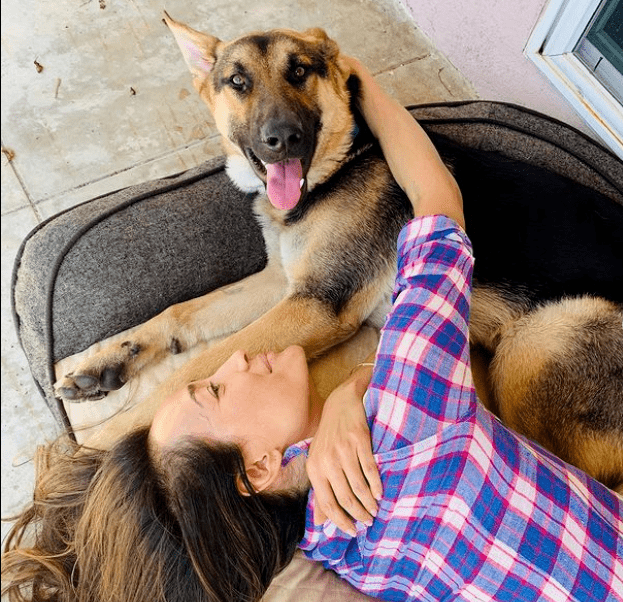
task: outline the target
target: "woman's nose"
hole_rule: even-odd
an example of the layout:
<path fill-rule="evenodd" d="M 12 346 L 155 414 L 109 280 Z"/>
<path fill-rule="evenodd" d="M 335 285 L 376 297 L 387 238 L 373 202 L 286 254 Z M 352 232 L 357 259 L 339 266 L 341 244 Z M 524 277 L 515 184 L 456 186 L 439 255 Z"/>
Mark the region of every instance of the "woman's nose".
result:
<path fill-rule="evenodd" d="M 232 359 L 235 363 L 237 369 L 241 371 L 248 369 L 249 363 L 247 353 L 243 350 L 239 350 L 233 354 Z"/>

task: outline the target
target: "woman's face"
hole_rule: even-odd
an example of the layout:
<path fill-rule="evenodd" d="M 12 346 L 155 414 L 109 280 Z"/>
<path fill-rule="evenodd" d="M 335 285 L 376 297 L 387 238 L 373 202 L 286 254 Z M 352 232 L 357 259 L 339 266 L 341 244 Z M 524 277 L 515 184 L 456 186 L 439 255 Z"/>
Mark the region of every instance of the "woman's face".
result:
<path fill-rule="evenodd" d="M 234 442 L 245 448 L 245 443 L 265 440 L 270 444 L 283 449 L 309 436 L 311 418 L 309 373 L 303 348 L 292 345 L 280 353 L 269 353 L 250 358 L 242 351 L 236 352 L 209 378 L 191 383 L 165 400 L 154 418 L 150 433 L 152 440 L 159 446 L 167 447 L 188 436 L 205 438 L 213 441 Z"/>

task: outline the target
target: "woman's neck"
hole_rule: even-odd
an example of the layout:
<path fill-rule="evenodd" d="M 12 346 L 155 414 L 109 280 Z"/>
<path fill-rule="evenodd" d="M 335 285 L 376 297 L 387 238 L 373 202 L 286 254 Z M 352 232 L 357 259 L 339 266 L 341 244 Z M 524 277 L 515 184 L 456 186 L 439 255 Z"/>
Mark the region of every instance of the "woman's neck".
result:
<path fill-rule="evenodd" d="M 286 463 L 280 470 L 279 475 L 270 488 L 275 491 L 279 491 L 294 490 L 301 491 L 309 489 L 311 485 L 308 478 L 305 466 L 306 458 L 306 454 L 299 454 Z M 297 441 L 291 441 L 287 447 L 281 451 L 284 453 L 291 446 L 314 437 L 318 429 L 322 412 L 326 399 L 319 394 L 311 377 L 309 383 L 309 417 L 306 428 L 296 437 Z"/>
<path fill-rule="evenodd" d="M 371 353 L 375 351 L 379 339 L 377 330 L 369 326 L 363 326 L 354 337 L 330 350 L 323 356 L 309 363 L 310 381 L 310 417 L 306 431 L 300 440 L 311 438 L 316 434 L 326 399 L 333 390 L 350 376 L 355 366 L 369 359 Z M 306 455 L 302 454 L 292 459 L 284 468 L 282 476 L 279 480 L 279 489 L 308 489 L 310 485 L 305 468 Z"/>
<path fill-rule="evenodd" d="M 276 491 L 307 491 L 312 487 L 305 467 L 307 457 L 303 453 L 292 459 L 286 466 L 282 468 L 279 476 L 271 488 Z"/>

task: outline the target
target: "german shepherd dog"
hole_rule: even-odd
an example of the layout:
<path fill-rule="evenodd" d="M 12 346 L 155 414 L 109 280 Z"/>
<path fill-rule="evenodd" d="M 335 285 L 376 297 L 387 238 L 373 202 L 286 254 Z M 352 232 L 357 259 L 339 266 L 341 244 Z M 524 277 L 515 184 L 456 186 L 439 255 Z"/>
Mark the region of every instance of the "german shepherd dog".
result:
<path fill-rule="evenodd" d="M 172 307 L 140 326 L 126 342 L 111 344 L 55 383 L 58 396 L 68 401 L 95 400 L 121 387 L 144 368 L 172 353 L 220 335 L 229 335 L 172 375 L 149 400 L 123 416 L 123 429 L 149 422 L 159 402 L 170 392 L 213 373 L 235 350 L 245 349 L 250 355 L 299 343 L 310 359 L 352 336 L 364 322 L 380 327 L 388 311 L 396 266 L 396 242 L 400 229 L 413 216 L 410 203 L 392 177 L 381 151 L 357 113 L 358 79 L 343 67 L 338 46 L 319 28 L 299 33 L 282 29 L 250 34 L 227 43 L 175 21 L 165 13 L 164 20 L 174 35 L 192 75 L 194 86 L 211 110 L 224 141 L 228 174 L 238 187 L 254 195 L 254 210 L 263 230 L 268 256 L 267 268 L 233 286 Z M 492 154 L 455 148 L 442 138 L 433 138 L 442 156 L 451 166 L 463 194 L 467 228 L 476 256 L 470 328 L 473 347 L 488 355 L 490 391 L 478 391 L 504 423 L 621 493 L 623 489 L 623 243 L 623 207 L 537 167 L 530 168 Z"/>

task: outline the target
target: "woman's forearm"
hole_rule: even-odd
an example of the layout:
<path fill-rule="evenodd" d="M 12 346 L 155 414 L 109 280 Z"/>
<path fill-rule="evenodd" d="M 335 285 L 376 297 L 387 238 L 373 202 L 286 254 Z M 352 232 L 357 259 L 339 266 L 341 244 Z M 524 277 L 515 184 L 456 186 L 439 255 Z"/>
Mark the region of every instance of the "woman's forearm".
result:
<path fill-rule="evenodd" d="M 356 532 L 352 518 L 370 525 L 378 509 L 377 501 L 381 499 L 383 488 L 373 454 L 370 435 L 363 403 L 363 397 L 371 379 L 375 354 L 373 353 L 362 363 L 356 366 L 349 377 L 333 391 L 325 403 L 320 424 L 310 448 L 306 465 L 309 478 L 315 493 L 314 519 L 317 524 L 321 524 L 328 518 L 345 531 L 355 536 Z"/>
<path fill-rule="evenodd" d="M 405 108 L 383 91 L 368 71 L 353 59 L 347 58 L 346 62 L 362 81 L 362 96 L 360 102 L 360 108 L 367 123 L 374 136 L 378 139 L 393 176 L 410 199 L 416 216 L 435 214 L 444 214 L 454 219 L 464 228 L 464 221 L 461 194 L 455 179 L 443 162 L 427 134 Z"/>

